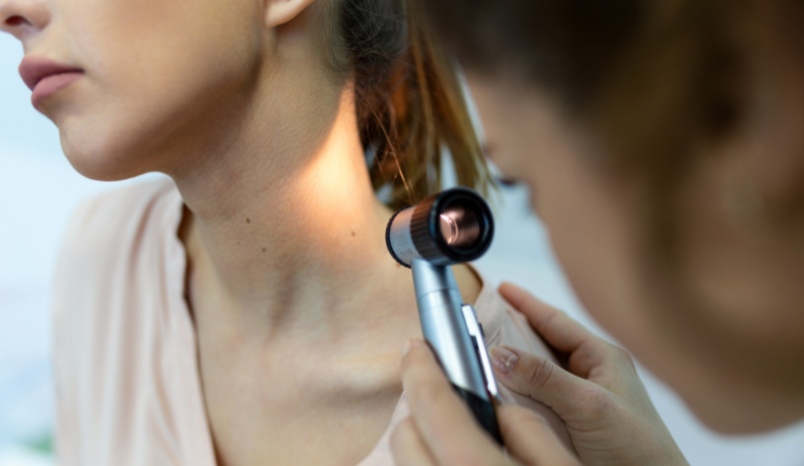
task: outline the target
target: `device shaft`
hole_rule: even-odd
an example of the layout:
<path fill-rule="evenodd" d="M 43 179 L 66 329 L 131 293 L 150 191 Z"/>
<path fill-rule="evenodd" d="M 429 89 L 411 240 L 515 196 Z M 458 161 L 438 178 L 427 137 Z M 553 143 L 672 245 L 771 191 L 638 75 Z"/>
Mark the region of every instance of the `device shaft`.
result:
<path fill-rule="evenodd" d="M 414 259 L 411 265 L 413 273 L 421 326 L 424 338 L 432 347 L 447 377 L 487 431 L 499 441 L 499 433 L 492 401 L 485 378 L 479 352 L 486 349 L 477 347 L 478 340 L 472 338 L 464 316 L 463 301 L 452 271 L 449 267 L 433 265 L 425 260 Z"/>

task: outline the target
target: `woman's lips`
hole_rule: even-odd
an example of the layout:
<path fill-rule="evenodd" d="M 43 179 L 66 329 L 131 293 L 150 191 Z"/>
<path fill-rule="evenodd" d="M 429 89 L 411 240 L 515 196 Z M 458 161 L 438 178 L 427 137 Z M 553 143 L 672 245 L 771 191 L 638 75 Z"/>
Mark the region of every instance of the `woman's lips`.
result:
<path fill-rule="evenodd" d="M 27 86 L 33 91 L 32 98 L 32 102 L 35 107 L 44 99 L 80 79 L 84 74 L 83 70 L 65 65 L 60 64 L 52 60 L 40 57 L 25 57 L 19 68 L 20 75 Z"/>
<path fill-rule="evenodd" d="M 83 76 L 83 72 L 69 72 L 49 76 L 40 80 L 34 88 L 31 99 L 33 106 L 37 107 L 40 102 L 47 97 L 68 86 Z"/>

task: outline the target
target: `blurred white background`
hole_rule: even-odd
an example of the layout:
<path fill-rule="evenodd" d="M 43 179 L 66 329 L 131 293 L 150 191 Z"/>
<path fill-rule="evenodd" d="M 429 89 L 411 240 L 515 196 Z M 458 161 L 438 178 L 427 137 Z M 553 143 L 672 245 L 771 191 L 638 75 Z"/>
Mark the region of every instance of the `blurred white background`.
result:
<path fill-rule="evenodd" d="M 62 155 L 56 128 L 32 108 L 29 101 L 30 93 L 16 72 L 23 51 L 11 36 L 2 35 L 0 39 L 0 466 L 37 466 L 54 464 L 52 449 L 53 399 L 50 371 L 50 281 L 61 235 L 73 209 L 83 199 L 108 189 L 114 189 L 116 184 L 90 181 L 75 173 Z M 478 265 L 493 285 L 505 278 L 522 284 L 542 298 L 600 332 L 575 300 L 551 254 L 546 232 L 528 210 L 527 194 L 523 188 L 505 188 L 504 201 L 499 213 L 497 238 L 491 251 Z M 709 431 L 693 418 L 684 405 L 661 383 L 642 370 L 651 397 L 692 465 L 761 465 L 804 466 L 804 424 L 759 437 L 745 438 L 725 438 Z"/>

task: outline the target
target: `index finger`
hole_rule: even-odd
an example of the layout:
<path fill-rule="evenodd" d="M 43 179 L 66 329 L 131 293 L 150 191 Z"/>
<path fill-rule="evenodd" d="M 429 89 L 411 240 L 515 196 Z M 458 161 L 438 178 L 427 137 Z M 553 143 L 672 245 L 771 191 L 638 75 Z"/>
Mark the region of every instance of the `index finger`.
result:
<path fill-rule="evenodd" d="M 597 343 L 599 339 L 580 324 L 560 311 L 540 301 L 521 288 L 509 283 L 503 283 L 499 289 L 500 294 L 516 309 L 525 315 L 533 328 L 541 335 L 548 344 L 559 351 L 567 353 L 574 353 L 583 345 Z"/>
<path fill-rule="evenodd" d="M 429 347 L 422 340 L 412 340 L 402 361 L 402 374 L 403 382 L 408 398 L 412 417 L 430 451 L 438 464 L 450 465 L 455 464 L 497 464 L 503 461 L 502 452 L 489 435 L 484 432 L 448 382 Z"/>

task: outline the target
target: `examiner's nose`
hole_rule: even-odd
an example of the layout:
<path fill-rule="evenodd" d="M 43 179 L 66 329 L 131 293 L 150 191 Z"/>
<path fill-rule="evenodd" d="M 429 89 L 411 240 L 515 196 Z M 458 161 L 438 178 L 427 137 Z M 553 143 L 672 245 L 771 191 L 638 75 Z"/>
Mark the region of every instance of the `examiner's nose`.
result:
<path fill-rule="evenodd" d="M 33 36 L 45 29 L 50 21 L 50 9 L 48 0 L 0 0 L 0 30 L 11 34 L 21 41 L 27 37 Z"/>

